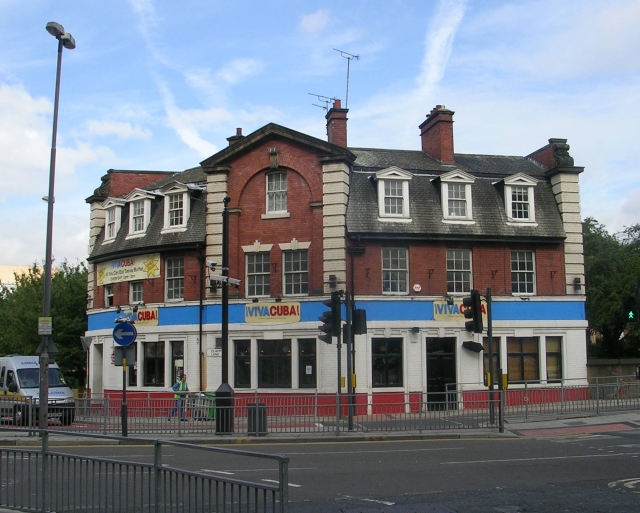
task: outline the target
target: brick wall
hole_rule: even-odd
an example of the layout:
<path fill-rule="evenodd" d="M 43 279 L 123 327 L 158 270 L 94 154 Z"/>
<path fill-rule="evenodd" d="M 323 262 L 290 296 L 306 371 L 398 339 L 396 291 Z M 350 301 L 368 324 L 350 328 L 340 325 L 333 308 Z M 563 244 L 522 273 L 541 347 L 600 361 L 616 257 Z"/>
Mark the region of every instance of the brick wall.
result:
<path fill-rule="evenodd" d="M 127 194 L 137 188 L 144 187 L 161 179 L 172 175 L 175 172 L 168 172 L 116 171 L 112 170 L 108 172 L 110 177 L 109 188 L 110 188 L 109 195 L 112 197 L 121 197 Z"/>
<path fill-rule="evenodd" d="M 472 245 L 461 243 L 440 243 L 384 244 L 371 243 L 367 245 L 365 254 L 355 256 L 354 268 L 355 288 L 355 295 L 380 295 L 382 290 L 382 247 L 404 247 L 409 249 L 409 295 L 426 296 L 443 296 L 447 294 L 446 249 L 472 249 L 472 257 L 473 289 L 484 290 L 490 286 L 493 295 L 511 295 L 511 250 L 531 250 L 535 252 L 536 274 L 536 294 L 542 296 L 554 296 L 565 295 L 564 254 L 562 245 L 541 246 L 480 244 Z M 414 292 L 413 284 L 420 284 L 421 292 Z M 347 283 L 351 283 L 350 271 Z"/>
<path fill-rule="evenodd" d="M 184 251 L 161 254 L 161 278 L 143 280 L 144 300 L 145 304 L 161 303 L 165 302 L 165 263 L 167 258 L 184 256 L 184 301 L 195 301 L 199 300 L 200 280 L 200 264 L 197 251 Z M 113 283 L 114 302 L 113 306 L 122 306 L 131 304 L 130 297 L 130 282 Z M 105 308 L 105 286 L 97 286 L 97 273 L 94 272 L 95 277 L 93 282 L 94 294 L 93 308 Z M 205 280 L 204 287 L 208 285 Z"/>

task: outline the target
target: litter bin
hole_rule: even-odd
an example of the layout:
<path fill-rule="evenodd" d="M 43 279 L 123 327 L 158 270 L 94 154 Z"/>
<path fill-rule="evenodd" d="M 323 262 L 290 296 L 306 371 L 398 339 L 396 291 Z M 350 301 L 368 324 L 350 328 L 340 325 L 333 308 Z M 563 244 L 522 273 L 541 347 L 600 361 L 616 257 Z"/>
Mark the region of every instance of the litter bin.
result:
<path fill-rule="evenodd" d="M 194 416 L 195 420 L 206 421 L 215 420 L 215 393 L 199 393 L 197 399 L 196 404 L 198 405 L 194 409 Z"/>
<path fill-rule="evenodd" d="M 267 434 L 267 408 L 265 403 L 248 403 L 248 436 L 263 436 Z"/>

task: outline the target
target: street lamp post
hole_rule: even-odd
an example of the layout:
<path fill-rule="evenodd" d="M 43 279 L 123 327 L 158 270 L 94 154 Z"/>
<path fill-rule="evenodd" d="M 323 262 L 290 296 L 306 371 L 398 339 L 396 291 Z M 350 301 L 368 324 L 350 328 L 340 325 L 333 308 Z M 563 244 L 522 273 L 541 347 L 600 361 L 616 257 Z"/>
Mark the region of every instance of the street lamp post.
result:
<path fill-rule="evenodd" d="M 47 225 L 45 258 L 43 314 L 44 319 L 50 318 L 52 269 L 52 241 L 55 171 L 57 124 L 61 67 L 63 47 L 70 50 L 75 48 L 75 40 L 59 23 L 49 22 L 46 26 L 47 31 L 58 40 L 58 50 L 53 119 L 52 141 L 50 161 L 49 186 L 47 200 L 48 207 L 47 214 Z M 40 429 L 46 429 L 48 425 L 48 393 L 49 385 L 48 380 L 50 356 L 55 357 L 58 351 L 51 337 L 51 329 L 43 330 L 40 346 L 36 350 L 36 354 L 40 354 L 39 413 L 38 420 Z"/>

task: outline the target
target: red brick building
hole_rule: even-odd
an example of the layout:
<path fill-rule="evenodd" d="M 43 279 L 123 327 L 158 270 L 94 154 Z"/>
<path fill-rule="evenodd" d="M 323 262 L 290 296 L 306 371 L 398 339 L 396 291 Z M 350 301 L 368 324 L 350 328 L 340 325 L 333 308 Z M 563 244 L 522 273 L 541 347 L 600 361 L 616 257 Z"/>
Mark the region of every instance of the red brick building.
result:
<path fill-rule="evenodd" d="M 92 339 L 89 384 L 96 393 L 119 389 L 120 374 L 111 364 L 113 322 L 123 311 L 137 317 L 136 364 L 129 369 L 129 385 L 141 390 L 166 391 L 180 372 L 187 372 L 192 389 L 215 390 L 221 382 L 221 273 L 224 198 L 229 197 L 228 275 L 241 283 L 229 289 L 229 383 L 238 393 L 258 390 L 269 393 L 313 392 L 335 394 L 338 378 L 335 344 L 321 343 L 318 318 L 331 291 L 348 292 L 367 317 L 366 333 L 354 336 L 356 393 L 366 394 L 372 402 L 376 394 L 432 393 L 435 401 L 446 386 L 478 388 L 489 358 L 462 345 L 472 340 L 487 347 L 486 336 L 466 331 L 461 301 L 474 289 L 492 297 L 494 358 L 514 386 L 586 379 L 584 277 L 578 176 L 584 168 L 574 166 L 566 140 L 552 139 L 540 149 L 525 157 L 455 154 L 452 111 L 437 105 L 420 126 L 421 150 L 355 148 L 347 146 L 347 112 L 337 100 L 327 114 L 328 142 L 272 123 L 244 136 L 240 128 L 224 149 L 184 173 L 109 171 L 88 201 L 91 206 L 89 335 Z M 341 376 L 346 374 L 347 352 L 343 346 Z"/>

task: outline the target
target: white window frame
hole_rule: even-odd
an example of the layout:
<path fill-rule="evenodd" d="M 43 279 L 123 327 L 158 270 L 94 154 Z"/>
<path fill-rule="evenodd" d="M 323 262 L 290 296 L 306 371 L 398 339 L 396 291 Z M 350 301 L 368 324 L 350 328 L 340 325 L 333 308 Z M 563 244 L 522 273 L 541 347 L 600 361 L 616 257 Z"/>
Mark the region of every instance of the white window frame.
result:
<path fill-rule="evenodd" d="M 164 196 L 164 226 L 161 233 L 179 232 L 186 231 L 188 222 L 190 215 L 190 195 L 187 186 L 176 182 L 161 191 Z M 181 195 L 182 205 L 182 222 L 179 224 L 171 224 L 171 208 L 172 199 Z"/>
<path fill-rule="evenodd" d="M 514 226 L 523 225 L 532 226 L 537 226 L 535 211 L 534 189 L 537 184 L 537 180 L 529 176 L 522 173 L 516 174 L 504 179 L 504 189 L 505 211 L 508 220 L 507 224 Z M 518 188 L 523 188 L 527 190 L 528 199 L 527 202 L 529 209 L 529 216 L 526 218 L 513 218 L 513 193 Z"/>
<path fill-rule="evenodd" d="M 404 247 L 383 247 L 381 251 L 382 288 L 382 295 L 407 295 L 409 292 L 409 255 L 408 248 Z M 394 256 L 390 253 L 388 257 L 385 257 L 385 252 L 392 252 L 392 251 L 405 252 L 402 259 L 398 253 L 397 259 L 404 260 L 405 267 L 394 267 L 390 265 L 385 266 L 385 262 L 394 260 Z M 397 285 L 397 290 L 385 290 L 385 282 L 394 283 Z M 404 290 L 400 290 L 400 285 L 402 284 L 401 273 L 404 273 Z M 386 273 L 395 273 L 398 275 L 394 278 L 390 277 L 387 280 Z M 395 288 L 390 286 L 389 289 Z"/>
<path fill-rule="evenodd" d="M 129 205 L 129 231 L 126 239 L 141 237 L 145 235 L 150 222 L 151 202 L 155 197 L 155 196 L 146 191 L 140 189 L 136 189 L 125 197 L 125 199 Z M 136 230 L 135 225 L 136 219 L 141 220 L 142 226 Z M 135 210 L 138 205 L 142 205 L 142 213 L 136 214 Z"/>
<path fill-rule="evenodd" d="M 114 289 L 113 284 L 108 284 L 104 286 L 105 300 L 105 308 L 109 308 L 114 306 Z"/>
<path fill-rule="evenodd" d="M 393 222 L 411 222 L 410 214 L 409 191 L 409 182 L 414 175 L 396 166 L 393 166 L 377 172 L 374 176 L 377 184 L 378 202 L 378 215 L 380 221 Z M 387 199 L 392 199 L 398 201 L 401 206 L 401 212 L 389 212 L 387 206 Z M 395 194 L 389 195 L 386 186 L 393 182 Z M 402 194 L 397 194 L 399 188 Z"/>
<path fill-rule="evenodd" d="M 463 171 L 456 169 L 440 176 L 443 219 L 444 223 L 455 223 L 474 224 L 473 217 L 472 186 L 475 182 L 475 177 Z M 465 215 L 458 215 L 451 212 L 450 203 L 454 201 L 464 202 L 465 206 Z M 454 197 L 450 193 L 449 186 L 457 184 L 464 189 L 463 198 L 458 197 Z"/>
<path fill-rule="evenodd" d="M 283 295 L 290 296 L 308 296 L 309 292 L 309 254 L 308 249 L 299 247 L 298 248 L 285 250 L 282 254 L 282 265 Z M 306 269 L 302 270 L 291 270 L 287 271 L 287 256 L 302 255 L 304 252 L 305 258 Z M 303 288 L 303 284 L 307 291 L 287 291 L 288 284 L 293 289 L 297 287 Z M 299 281 L 288 283 L 287 280 L 288 277 L 297 277 L 301 277 Z M 302 276 L 304 276 L 304 280 L 303 282 Z"/>
<path fill-rule="evenodd" d="M 130 290 L 129 301 L 132 305 L 144 303 L 144 283 L 141 279 L 136 281 L 130 281 Z M 139 298 L 135 297 L 139 294 Z M 139 290 L 135 290 L 139 287 Z"/>
<path fill-rule="evenodd" d="M 184 301 L 184 287 L 185 283 L 184 278 L 184 257 L 170 257 L 165 260 L 165 296 L 167 301 Z M 177 260 L 181 260 L 182 274 L 180 275 L 173 275 L 175 266 L 171 265 L 171 269 L 169 264 Z M 170 287 L 170 279 L 172 286 L 175 281 L 178 285 L 179 295 L 176 295 L 176 287 L 174 286 Z M 172 276 L 169 275 L 170 269 Z"/>
<path fill-rule="evenodd" d="M 270 297 L 270 272 L 271 268 L 270 253 L 271 252 L 265 251 L 263 252 L 249 252 L 245 254 L 246 297 Z M 259 256 L 262 258 L 266 255 L 268 260 L 265 273 L 264 267 L 261 272 L 255 272 L 256 263 L 253 262 L 254 272 L 250 272 L 250 260 Z M 263 279 L 262 283 L 256 284 L 253 280 L 259 277 Z M 258 288 L 263 292 L 260 294 L 255 293 Z M 263 267 L 264 266 L 264 262 L 262 260 L 259 265 Z M 253 288 L 253 293 L 251 293 L 251 288 Z"/>
<path fill-rule="evenodd" d="M 510 257 L 511 278 L 512 288 L 512 295 L 517 296 L 531 296 L 536 294 L 536 268 L 535 251 L 529 250 L 511 250 Z M 532 291 L 513 291 L 514 274 L 523 274 L 532 277 Z M 513 268 L 514 262 L 514 254 L 524 253 L 531 255 L 531 263 L 532 269 L 521 269 L 519 265 L 515 272 Z M 518 278 L 518 288 L 522 284 L 526 285 L 530 282 L 527 280 L 521 282 Z M 518 257 L 517 264 L 523 263 L 527 263 L 526 260 L 522 261 Z"/>
<path fill-rule="evenodd" d="M 464 294 L 468 294 L 473 287 L 473 275 L 472 271 L 473 267 L 472 254 L 472 250 L 468 249 L 447 249 L 446 254 L 447 288 L 447 294 L 453 295 Z M 449 290 L 451 284 L 453 284 L 455 289 L 457 284 L 462 283 L 462 290 Z M 464 265 L 467 260 L 468 262 L 469 269 L 464 269 Z M 450 281 L 450 273 L 454 273 L 454 279 Z M 449 264 L 450 262 L 454 262 L 454 267 L 450 269 Z M 457 267 L 459 263 L 463 263 L 463 268 L 459 268 Z M 462 257 L 461 260 L 457 258 L 459 252 Z M 458 275 L 462 276 L 461 280 L 457 279 Z M 450 258 L 451 252 L 453 252 L 453 258 Z M 466 283 L 469 288 L 464 288 Z M 464 258 L 466 254 L 469 258 Z M 466 274 L 467 280 L 464 279 Z"/>
<path fill-rule="evenodd" d="M 288 175 L 286 171 L 279 170 L 267 173 L 266 176 L 266 199 L 265 210 L 266 214 L 283 214 L 288 212 Z M 273 177 L 284 177 L 275 185 L 280 185 L 284 184 L 284 188 L 274 189 L 270 189 L 274 185 L 269 182 L 275 178 Z M 285 208 L 278 208 L 278 206 L 282 206 Z M 284 201 L 284 205 L 280 204 Z"/>
<path fill-rule="evenodd" d="M 116 198 L 109 198 L 102 204 L 102 208 L 105 210 L 104 243 L 112 243 L 116 238 L 121 226 L 122 213 L 122 209 L 125 203 L 122 199 Z"/>

